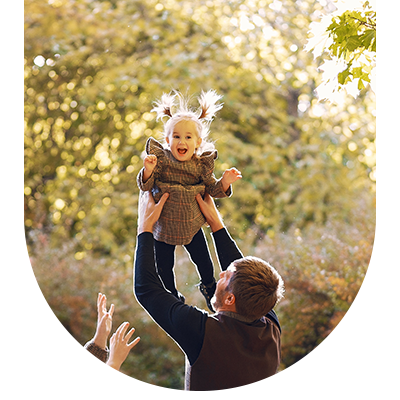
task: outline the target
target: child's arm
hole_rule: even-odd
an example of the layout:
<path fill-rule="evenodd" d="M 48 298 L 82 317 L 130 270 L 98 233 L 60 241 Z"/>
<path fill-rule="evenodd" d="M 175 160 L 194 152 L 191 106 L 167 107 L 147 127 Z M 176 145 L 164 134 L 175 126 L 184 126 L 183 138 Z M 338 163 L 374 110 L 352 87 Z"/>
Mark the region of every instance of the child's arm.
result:
<path fill-rule="evenodd" d="M 230 168 L 224 172 L 222 178 L 217 180 L 213 174 L 209 175 L 210 176 L 205 177 L 204 182 L 206 186 L 206 190 L 212 197 L 217 198 L 230 197 L 232 193 L 231 184 L 237 180 L 242 178 L 241 172 L 234 168 Z"/>
<path fill-rule="evenodd" d="M 144 183 L 149 179 L 153 172 L 157 164 L 157 157 L 151 153 L 144 158 L 144 164 L 143 179 L 143 183 Z"/>
<path fill-rule="evenodd" d="M 222 187 L 224 192 L 225 192 L 229 189 L 230 185 L 236 181 L 237 180 L 242 178 L 241 172 L 239 171 L 235 168 L 232 168 L 225 170 L 221 179 Z"/>

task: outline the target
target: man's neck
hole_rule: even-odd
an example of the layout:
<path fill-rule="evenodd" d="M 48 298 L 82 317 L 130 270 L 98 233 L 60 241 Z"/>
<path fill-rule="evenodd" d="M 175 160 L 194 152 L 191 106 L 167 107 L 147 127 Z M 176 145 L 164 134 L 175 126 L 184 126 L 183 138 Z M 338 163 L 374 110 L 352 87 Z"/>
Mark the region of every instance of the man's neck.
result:
<path fill-rule="evenodd" d="M 236 319 L 243 322 L 250 323 L 254 322 L 254 318 L 250 318 L 237 313 L 238 312 L 226 311 L 220 311 L 222 310 L 218 311 L 218 314 L 224 315 L 228 317 Z"/>

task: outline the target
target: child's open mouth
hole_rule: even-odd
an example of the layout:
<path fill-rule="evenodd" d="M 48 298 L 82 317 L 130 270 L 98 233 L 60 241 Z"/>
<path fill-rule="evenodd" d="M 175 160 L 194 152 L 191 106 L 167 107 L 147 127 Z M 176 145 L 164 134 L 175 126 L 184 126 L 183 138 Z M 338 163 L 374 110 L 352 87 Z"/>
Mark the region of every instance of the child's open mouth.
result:
<path fill-rule="evenodd" d="M 187 150 L 188 149 L 181 148 L 177 150 L 179 154 L 183 155 L 186 154 Z"/>

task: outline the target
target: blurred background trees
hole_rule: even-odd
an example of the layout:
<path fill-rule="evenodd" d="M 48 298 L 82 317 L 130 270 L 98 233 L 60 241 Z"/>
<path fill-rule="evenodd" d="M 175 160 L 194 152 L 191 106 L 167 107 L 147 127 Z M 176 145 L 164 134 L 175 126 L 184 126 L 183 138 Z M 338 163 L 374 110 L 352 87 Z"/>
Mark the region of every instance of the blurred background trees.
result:
<path fill-rule="evenodd" d="M 115 327 L 124 320 L 132 322 L 142 339 L 123 366 L 123 372 L 142 380 L 166 387 L 183 388 L 183 356 L 180 350 L 150 319 L 137 303 L 132 292 L 132 268 L 135 244 L 138 194 L 136 176 L 142 166 L 141 156 L 147 137 L 161 138 L 162 127 L 151 112 L 152 102 L 173 88 L 192 95 L 211 88 L 223 95 L 224 106 L 211 126 L 211 138 L 215 141 L 219 156 L 215 167 L 218 178 L 227 167 L 235 166 L 242 171 L 243 179 L 235 185 L 233 197 L 217 202 L 229 230 L 245 254 L 255 254 L 270 261 L 282 273 L 287 289 L 286 298 L 277 309 L 284 330 L 282 369 L 302 358 L 324 339 L 337 324 L 351 305 L 366 273 L 373 244 L 375 213 L 375 100 L 373 92 L 363 89 L 357 98 L 344 97 L 340 103 L 319 102 L 314 91 L 323 78 L 317 69 L 323 61 L 304 50 L 310 24 L 335 5 L 329 0 L 178 1 L 149 1 L 25 0 L 25 219 L 27 243 L 34 271 L 44 295 L 58 318 L 81 344 L 94 334 L 96 317 L 95 304 L 98 291 L 102 291 L 116 306 Z M 205 307 L 202 297 L 194 286 L 198 281 L 195 270 L 181 248 L 177 255 L 176 271 L 179 288 L 190 303 Z"/>

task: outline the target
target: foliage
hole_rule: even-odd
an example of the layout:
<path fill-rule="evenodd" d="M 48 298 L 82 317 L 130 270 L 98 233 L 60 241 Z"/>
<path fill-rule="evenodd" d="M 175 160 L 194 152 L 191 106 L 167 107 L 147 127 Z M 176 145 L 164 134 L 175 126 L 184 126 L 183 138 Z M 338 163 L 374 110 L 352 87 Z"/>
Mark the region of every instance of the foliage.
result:
<path fill-rule="evenodd" d="M 329 212 L 344 216 L 348 209 L 343 203 L 342 190 L 356 196 L 356 187 L 373 184 L 374 174 L 374 101 L 368 98 L 341 107 L 329 108 L 319 105 L 313 95 L 317 73 L 308 54 L 300 51 L 302 34 L 307 25 L 308 2 L 301 3 L 304 13 L 300 15 L 296 4 L 288 0 L 280 12 L 261 8 L 216 2 L 200 4 L 194 13 L 188 2 L 166 4 L 133 2 L 36 2 L 27 2 L 25 67 L 26 81 L 26 162 L 26 228 L 55 225 L 54 245 L 68 237 L 77 238 L 77 257 L 82 257 L 90 249 L 117 255 L 131 262 L 132 240 L 135 236 L 137 193 L 135 178 L 141 166 L 140 156 L 149 135 L 159 138 L 161 128 L 149 111 L 153 100 L 166 90 L 189 87 L 194 91 L 211 86 L 224 95 L 225 106 L 212 127 L 212 139 L 216 140 L 220 161 L 215 169 L 218 177 L 227 166 L 237 166 L 244 174 L 244 179 L 235 187 L 232 201 L 221 201 L 221 206 L 230 216 L 229 227 L 243 236 L 254 220 L 263 232 L 285 230 L 293 223 L 323 222 Z"/>
<path fill-rule="evenodd" d="M 118 376 L 119 390 L 183 390 L 184 358 L 181 351 L 149 317 L 136 301 L 132 291 L 132 267 L 127 268 L 124 262 L 104 257 L 100 258 L 89 255 L 83 260 L 75 260 L 73 240 L 56 248 L 51 247 L 48 235 L 33 230 L 30 234 L 34 250 L 25 259 L 25 315 L 33 320 L 33 328 L 42 340 L 37 352 L 52 361 L 67 366 L 74 366 L 81 358 L 80 351 L 84 344 L 93 337 L 96 327 L 96 298 L 99 291 L 107 294 L 108 304 L 114 303 L 116 309 L 113 320 L 113 329 L 128 320 L 142 339 L 125 361 Z M 185 274 L 179 277 L 180 286 L 188 285 L 185 294 L 188 300 L 204 306 L 195 286 L 194 275 L 194 267 L 179 253 L 181 262 L 175 268 L 185 268 L 180 265 L 189 264 L 191 277 L 183 282 Z"/>
<path fill-rule="evenodd" d="M 324 226 L 311 226 L 304 229 L 292 228 L 286 233 L 279 233 L 273 238 L 266 237 L 257 239 L 256 230 L 239 244 L 244 254 L 252 254 L 267 260 L 280 272 L 285 282 L 286 293 L 284 299 L 276 308 L 282 327 L 282 361 L 280 369 L 288 367 L 305 356 L 324 340 L 340 321 L 351 305 L 363 281 L 371 255 L 374 235 L 374 205 L 361 199 L 355 206 L 348 225 L 336 220 L 330 221 Z M 96 319 L 95 301 L 98 291 L 106 293 L 110 303 L 115 302 L 114 329 L 125 320 L 130 321 L 142 339 L 123 365 L 122 372 L 141 380 L 160 386 L 183 389 L 184 361 L 181 350 L 166 336 L 137 303 L 132 294 L 132 281 L 131 270 L 126 268 L 121 260 L 115 260 L 111 263 L 108 257 L 99 258 L 90 252 L 82 261 L 75 260 L 71 251 L 72 243 L 65 243 L 61 248 L 53 249 L 49 243 L 49 236 L 34 230 L 35 251 L 31 251 L 31 261 L 36 277 L 45 297 L 61 322 L 82 345 L 94 335 Z M 178 248 L 176 271 L 178 288 L 186 295 L 186 303 L 206 307 L 205 302 L 196 287 L 195 269 L 182 249 Z"/>
<path fill-rule="evenodd" d="M 337 65 L 332 76 L 325 77 L 323 85 L 319 89 L 321 93 L 323 88 L 335 91 L 340 90 L 344 88 L 356 97 L 360 90 L 366 89 L 366 83 L 371 85 L 371 78 L 374 74 L 376 49 L 376 12 L 371 5 L 369 1 L 363 1 L 359 8 L 351 9 L 344 11 L 340 8 L 334 13 L 325 17 L 325 21 L 321 20 L 320 24 L 325 28 L 325 24 L 330 23 L 326 28 L 323 34 L 315 30 L 315 26 L 311 31 L 314 35 L 307 45 L 308 50 L 314 49 L 315 56 L 321 55 L 324 50 L 330 57 L 332 62 L 326 61 L 321 70 L 327 70 L 333 63 Z"/>
<path fill-rule="evenodd" d="M 132 293 L 132 266 L 135 244 L 138 194 L 136 176 L 142 165 L 141 156 L 148 136 L 160 139 L 162 127 L 151 112 L 153 101 L 172 89 L 193 94 L 212 88 L 223 95 L 224 106 L 211 126 L 211 136 L 218 150 L 215 174 L 220 177 L 224 169 L 234 166 L 242 171 L 243 179 L 234 185 L 232 198 L 217 201 L 230 233 L 242 244 L 251 239 L 253 246 L 269 240 L 281 240 L 281 254 L 291 243 L 280 236 L 298 230 L 316 233 L 338 223 L 344 232 L 352 222 L 354 208 L 360 199 L 375 198 L 375 99 L 373 93 L 364 90 L 356 100 L 347 98 L 340 104 L 321 104 L 313 93 L 320 80 L 316 62 L 310 53 L 303 50 L 309 25 L 327 7 L 311 0 L 199 1 L 195 3 L 186 0 L 150 1 L 25 0 L 25 222 L 28 248 L 37 278 L 45 296 L 59 319 L 82 344 L 90 338 L 94 329 L 94 300 L 101 289 L 117 305 L 117 313 L 136 326 L 143 340 L 127 365 L 130 375 L 161 385 L 179 387 L 179 372 L 170 372 L 169 362 L 183 363 L 182 354 L 137 305 Z M 177 276 L 188 299 L 204 306 L 202 297 L 194 287 L 197 278 L 186 257 Z M 310 257 L 305 251 L 295 257 Z M 284 366 L 299 358 L 294 355 Z M 304 351 L 308 352 L 312 345 L 308 343 Z"/>
<path fill-rule="evenodd" d="M 370 211 L 376 207 L 368 201 L 361 200 L 356 203 L 349 224 L 344 224 L 339 221 L 329 221 L 323 226 L 310 226 L 305 229 L 291 228 L 287 234 L 279 234 L 276 238 L 260 240 L 255 247 L 247 249 L 247 254 L 254 254 L 269 261 L 281 274 L 285 282 L 285 299 L 276 307 L 282 326 L 282 369 L 291 365 L 305 356 L 324 340 L 343 318 L 356 296 L 366 273 L 371 256 L 374 238 L 375 215 Z"/>

